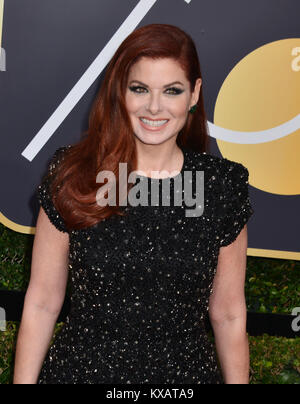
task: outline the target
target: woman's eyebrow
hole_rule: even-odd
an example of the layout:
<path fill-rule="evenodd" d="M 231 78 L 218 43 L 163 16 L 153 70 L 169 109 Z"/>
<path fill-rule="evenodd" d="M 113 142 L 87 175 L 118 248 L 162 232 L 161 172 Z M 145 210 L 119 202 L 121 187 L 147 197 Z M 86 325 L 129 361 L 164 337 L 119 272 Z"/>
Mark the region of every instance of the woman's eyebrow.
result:
<path fill-rule="evenodd" d="M 173 82 L 162 87 L 166 88 L 171 86 L 177 84 L 184 86 L 184 84 L 178 81 L 174 82 Z M 135 82 L 135 83 L 139 83 L 141 85 L 145 87 L 148 87 L 148 85 L 137 80 L 133 80 L 129 83 L 131 84 Z"/>

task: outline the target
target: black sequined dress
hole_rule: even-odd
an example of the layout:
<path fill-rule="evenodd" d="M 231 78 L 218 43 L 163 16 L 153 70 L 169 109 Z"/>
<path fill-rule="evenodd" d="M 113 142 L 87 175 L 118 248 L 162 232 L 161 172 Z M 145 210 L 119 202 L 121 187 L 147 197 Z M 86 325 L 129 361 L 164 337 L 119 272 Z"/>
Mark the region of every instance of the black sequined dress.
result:
<path fill-rule="evenodd" d="M 139 384 L 223 384 L 215 349 L 205 330 L 204 321 L 208 311 L 208 304 L 216 271 L 219 248 L 228 245 L 234 241 L 254 211 L 251 206 L 248 194 L 248 170 L 240 163 L 183 148 L 184 164 L 179 175 L 170 179 L 154 179 L 138 176 L 135 183 L 148 184 L 149 206 L 123 206 L 127 214 L 124 218 L 116 215 L 88 228 L 70 231 L 69 274 L 71 285 L 71 309 L 62 329 L 56 337 L 46 356 L 38 380 L 38 384 L 100 384 L 104 383 Z M 48 171 L 38 188 L 38 199 L 51 221 L 60 231 L 67 232 L 63 219 L 56 210 L 49 195 L 49 186 L 54 170 L 70 146 L 64 146 L 56 151 L 49 166 Z M 196 171 L 204 171 L 204 210 L 201 216 L 186 217 L 186 212 L 194 207 L 185 205 L 186 184 L 192 184 L 192 193 L 200 192 Z M 156 183 L 160 188 L 165 181 L 170 182 L 169 206 L 151 205 L 151 184 Z M 181 207 L 174 203 L 175 180 L 182 177 L 183 190 Z M 185 182 L 185 171 L 191 171 L 191 177 Z"/>

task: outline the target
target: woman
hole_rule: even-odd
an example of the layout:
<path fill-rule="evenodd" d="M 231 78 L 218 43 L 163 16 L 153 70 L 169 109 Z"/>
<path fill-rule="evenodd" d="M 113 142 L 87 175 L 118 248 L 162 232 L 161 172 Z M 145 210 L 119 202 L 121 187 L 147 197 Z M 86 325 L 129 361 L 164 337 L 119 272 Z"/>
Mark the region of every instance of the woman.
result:
<path fill-rule="evenodd" d="M 87 136 L 77 144 L 59 148 L 53 156 L 48 172 L 38 189 L 41 207 L 36 227 L 31 274 L 17 344 L 14 383 L 65 384 L 118 383 L 247 384 L 249 380 L 249 354 L 246 330 L 246 309 L 244 292 L 247 240 L 246 222 L 253 212 L 248 195 L 248 170 L 241 164 L 207 154 L 208 137 L 202 90 L 202 78 L 196 48 L 191 38 L 179 28 L 169 25 L 152 24 L 135 30 L 121 45 L 110 62 L 98 96 L 91 111 Z M 49 349 L 54 327 L 64 300 L 68 276 L 71 283 L 71 309 L 62 329 Z M 112 173 L 116 179 L 117 204 L 100 204 L 97 195 L 108 184 L 100 174 L 104 171 Z M 185 214 L 191 205 L 185 203 L 185 195 L 192 190 L 193 197 L 205 192 L 201 214 Z M 128 186 L 126 197 L 136 186 L 140 187 L 136 195 L 147 197 L 142 204 L 124 204 L 124 185 Z M 207 336 L 204 323 L 208 311 L 213 329 L 217 352 Z M 188 188 L 185 180 L 183 192 L 178 186 L 187 172 L 191 173 L 190 182 L 193 188 Z M 167 207 L 160 203 L 166 184 L 170 186 Z M 197 172 L 204 172 L 204 188 L 200 189 Z M 126 163 L 127 172 L 122 178 L 119 163 Z M 136 170 L 135 181 L 129 182 L 129 175 Z M 175 197 L 179 192 L 181 204 L 175 203 Z M 160 195 L 159 203 L 149 203 Z"/>

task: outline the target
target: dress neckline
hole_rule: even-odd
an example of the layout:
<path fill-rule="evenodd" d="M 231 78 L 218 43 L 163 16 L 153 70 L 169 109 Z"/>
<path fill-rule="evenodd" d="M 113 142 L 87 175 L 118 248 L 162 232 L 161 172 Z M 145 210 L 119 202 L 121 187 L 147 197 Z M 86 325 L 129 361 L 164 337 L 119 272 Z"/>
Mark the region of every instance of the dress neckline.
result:
<path fill-rule="evenodd" d="M 181 176 L 183 176 L 184 170 L 186 169 L 187 163 L 187 149 L 182 147 L 180 147 L 183 153 L 183 162 L 182 167 L 180 171 L 176 176 L 161 178 L 154 178 L 138 174 L 139 173 L 136 173 L 136 177 L 141 179 L 144 180 L 150 180 L 153 182 L 159 182 L 166 181 L 171 179 L 175 179 Z"/>

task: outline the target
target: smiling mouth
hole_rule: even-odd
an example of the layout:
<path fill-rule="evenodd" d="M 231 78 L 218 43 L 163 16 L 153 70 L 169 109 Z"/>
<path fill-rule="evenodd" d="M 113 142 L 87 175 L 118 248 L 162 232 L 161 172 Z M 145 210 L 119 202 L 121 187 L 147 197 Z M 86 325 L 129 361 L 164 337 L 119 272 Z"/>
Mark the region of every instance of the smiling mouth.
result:
<path fill-rule="evenodd" d="M 144 118 L 139 118 L 142 123 L 147 126 L 155 128 L 159 128 L 167 124 L 169 121 L 168 119 L 162 120 L 151 120 Z"/>

